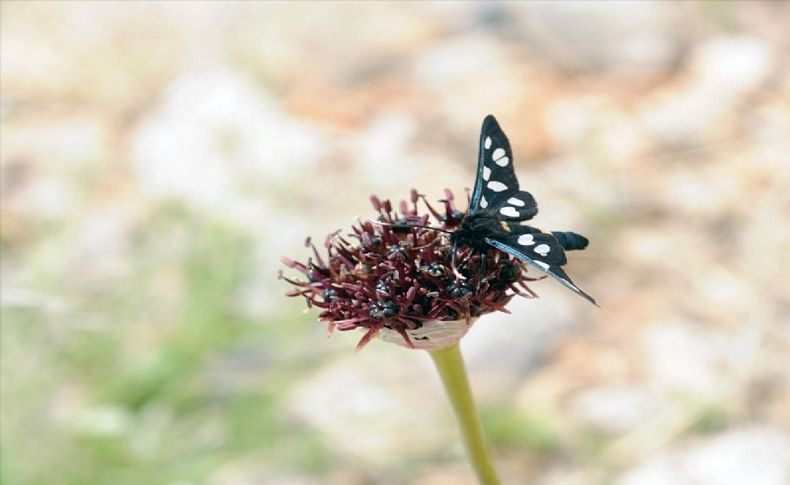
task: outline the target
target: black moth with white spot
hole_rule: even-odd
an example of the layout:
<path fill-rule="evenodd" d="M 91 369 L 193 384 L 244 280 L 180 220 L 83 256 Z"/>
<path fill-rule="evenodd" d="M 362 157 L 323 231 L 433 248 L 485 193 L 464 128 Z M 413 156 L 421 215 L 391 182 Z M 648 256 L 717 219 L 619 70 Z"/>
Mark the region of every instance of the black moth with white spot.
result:
<path fill-rule="evenodd" d="M 462 221 L 460 227 L 449 236 L 456 252 L 461 245 L 483 250 L 490 246 L 510 254 L 547 273 L 578 294 L 595 304 L 595 300 L 575 285 L 570 278 L 560 267 L 567 263 L 564 250 L 582 250 L 589 244 L 587 238 L 572 232 L 560 232 L 544 233 L 538 229 L 520 223 L 534 217 L 538 211 L 537 204 L 533 196 L 528 192 L 520 190 L 513 166 L 511 148 L 507 138 L 494 117 L 489 115 L 484 119 L 481 131 L 477 174 L 471 198 L 469 211 Z"/>

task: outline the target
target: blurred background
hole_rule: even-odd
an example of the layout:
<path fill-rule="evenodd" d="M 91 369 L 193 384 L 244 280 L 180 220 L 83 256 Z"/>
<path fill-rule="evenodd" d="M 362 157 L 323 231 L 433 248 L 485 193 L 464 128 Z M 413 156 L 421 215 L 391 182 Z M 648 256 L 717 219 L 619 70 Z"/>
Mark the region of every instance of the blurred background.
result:
<path fill-rule="evenodd" d="M 790 300 L 785 279 L 790 271 L 790 71 L 790 2 L 567 2 L 262 3 L 2 2 L 2 479 L 3 484 L 473 484 L 454 421 L 427 355 L 375 341 L 355 355 L 356 333 L 325 338 L 325 329 L 277 277 L 281 255 L 306 260 L 305 236 L 318 238 L 373 214 L 369 193 L 399 201 L 414 187 L 436 200 L 446 186 L 460 195 L 473 183 L 479 127 L 485 114 L 495 113 L 512 142 L 521 185 L 535 195 L 542 209 L 535 223 L 546 230 L 575 230 L 590 237 L 591 247 L 571 256 L 567 272 L 602 304 L 599 310 L 551 280 L 533 283 L 541 299 L 513 301 L 510 314 L 487 315 L 462 342 L 481 412 L 504 483 L 654 485 L 783 485 L 790 482 Z"/>

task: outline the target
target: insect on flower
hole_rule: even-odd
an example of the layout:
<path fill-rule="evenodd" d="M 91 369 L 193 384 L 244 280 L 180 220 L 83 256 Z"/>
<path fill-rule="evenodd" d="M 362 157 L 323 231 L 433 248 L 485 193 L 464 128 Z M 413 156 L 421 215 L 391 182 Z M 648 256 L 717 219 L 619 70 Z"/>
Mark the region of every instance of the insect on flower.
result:
<path fill-rule="evenodd" d="M 477 317 L 495 311 L 506 311 L 505 305 L 516 295 L 531 298 L 535 296 L 526 283 L 535 280 L 523 272 L 517 259 L 492 248 L 472 254 L 472 248 L 460 248 L 465 264 L 456 275 L 451 264 L 454 252 L 445 233 L 458 226 L 464 215 L 455 206 L 453 193 L 445 190 L 444 211 L 438 212 L 415 190 L 411 191 L 411 207 L 403 200 L 397 213 L 390 202 L 371 195 L 371 201 L 383 225 L 375 224 L 371 221 L 360 221 L 353 226 L 350 234 L 341 235 L 340 231 L 330 234 L 324 242 L 326 254 L 322 254 L 309 238 L 306 243 L 313 251 L 313 257 L 304 262 L 283 258 L 284 264 L 303 274 L 303 280 L 280 276 L 295 287 L 288 295 L 305 298 L 308 307 L 316 307 L 320 310 L 319 319 L 327 323 L 329 332 L 362 329 L 366 331 L 356 348 L 360 349 L 376 336 L 410 347 L 427 349 L 442 348 L 456 341 L 465 333 Z M 432 216 L 438 226 L 436 231 L 423 228 Z M 429 209 L 421 215 L 418 204 L 421 200 Z"/>
<path fill-rule="evenodd" d="M 484 121 L 481 135 L 477 177 L 467 214 L 457 209 L 452 191 L 446 190 L 442 210 L 437 210 L 414 189 L 409 202 L 403 200 L 396 212 L 390 202 L 371 195 L 371 202 L 378 215 L 377 220 L 358 221 L 349 234 L 332 233 L 325 240 L 326 256 L 322 256 L 309 238 L 307 243 L 315 255 L 304 263 L 284 257 L 284 264 L 302 273 L 305 281 L 280 276 L 295 287 L 288 295 L 304 297 L 308 307 L 318 307 L 320 320 L 328 323 L 328 331 L 363 329 L 365 334 L 357 345 L 357 351 L 377 336 L 390 341 L 394 334 L 400 344 L 414 348 L 435 349 L 445 348 L 456 342 L 479 316 L 495 311 L 508 312 L 505 306 L 513 296 L 536 297 L 526 283 L 540 278 L 528 277 L 522 266 L 524 261 L 547 273 L 593 303 L 593 299 L 574 284 L 561 268 L 566 262 L 564 250 L 584 249 L 588 243 L 587 238 L 571 232 L 542 233 L 539 229 L 519 224 L 537 214 L 537 206 L 531 194 L 520 190 L 511 162 L 512 155 L 508 141 L 495 119 L 489 115 Z M 418 204 L 421 200 L 428 211 L 421 213 Z M 436 226 L 427 225 L 432 217 Z"/>
<path fill-rule="evenodd" d="M 468 214 L 463 220 L 459 229 L 453 232 L 450 237 L 454 248 L 465 245 L 478 249 L 485 245 L 489 245 L 527 262 L 550 275 L 575 292 L 595 304 L 595 300 L 575 285 L 561 268 L 567 261 L 563 250 L 582 250 L 589 244 L 585 237 L 573 232 L 560 232 L 544 233 L 538 229 L 519 223 L 532 219 L 538 212 L 537 203 L 529 192 L 520 190 L 512 162 L 513 157 L 509 141 L 493 115 L 488 115 L 483 122 L 480 138 L 477 173 Z"/>
<path fill-rule="evenodd" d="M 594 299 L 574 284 L 561 267 L 567 263 L 564 250 L 581 250 L 587 247 L 588 239 L 574 232 L 558 232 L 544 233 L 540 229 L 520 223 L 532 219 L 538 212 L 537 202 L 529 192 L 521 190 L 513 166 L 513 156 L 509 141 L 493 115 L 488 115 L 483 122 L 480 137 L 477 173 L 468 213 L 461 220 L 459 227 L 449 234 L 455 257 L 463 246 L 479 251 L 492 247 L 505 252 L 540 269 L 592 303 L 597 305 Z M 457 267 L 454 258 L 453 269 Z"/>

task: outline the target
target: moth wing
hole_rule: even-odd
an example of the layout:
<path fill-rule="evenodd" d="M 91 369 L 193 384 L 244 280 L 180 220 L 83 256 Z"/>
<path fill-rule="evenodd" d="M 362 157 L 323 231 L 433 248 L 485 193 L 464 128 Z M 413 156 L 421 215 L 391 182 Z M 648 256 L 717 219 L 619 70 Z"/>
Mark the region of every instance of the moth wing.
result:
<path fill-rule="evenodd" d="M 528 191 L 516 191 L 514 192 L 504 192 L 493 195 L 487 210 L 497 213 L 497 217 L 505 220 L 518 222 L 532 219 L 538 212 L 537 204 L 533 196 Z"/>
<path fill-rule="evenodd" d="M 521 234 L 499 235 L 495 238 L 491 237 L 484 238 L 486 242 L 492 246 L 516 257 L 528 263 L 551 276 L 573 291 L 597 306 L 596 300 L 575 285 L 571 279 L 561 267 L 567 262 L 563 248 L 553 235 L 540 232 L 536 229 L 523 225 L 524 229 Z"/>
<path fill-rule="evenodd" d="M 527 192 L 519 190 L 519 184 L 513 166 L 513 155 L 509 141 L 497 121 L 492 115 L 487 115 L 483 122 L 480 135 L 478 162 L 475 182 L 470 204 L 470 215 L 480 210 L 489 208 L 498 210 L 506 207 L 507 201 L 512 198 L 516 200 L 516 204 L 507 205 L 514 209 L 504 209 L 508 214 L 518 213 L 518 216 L 507 216 L 524 220 L 533 217 L 537 212 L 537 205 L 533 197 Z M 523 202 L 523 206 L 517 204 Z"/>
<path fill-rule="evenodd" d="M 562 247 L 566 250 L 583 250 L 588 246 L 589 240 L 584 236 L 574 232 L 567 231 L 559 232 L 554 230 L 551 234 L 556 238 Z"/>

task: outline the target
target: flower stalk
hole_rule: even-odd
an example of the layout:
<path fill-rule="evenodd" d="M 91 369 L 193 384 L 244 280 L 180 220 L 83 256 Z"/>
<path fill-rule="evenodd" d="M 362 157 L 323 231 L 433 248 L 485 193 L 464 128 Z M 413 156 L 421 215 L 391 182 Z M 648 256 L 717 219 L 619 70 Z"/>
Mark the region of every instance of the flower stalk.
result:
<path fill-rule="evenodd" d="M 463 359 L 458 341 L 446 349 L 428 351 L 441 378 L 443 385 L 454 410 L 460 427 L 465 448 L 480 483 L 484 485 L 496 485 L 500 483 L 491 459 L 485 440 L 482 428 L 471 392 Z"/>

